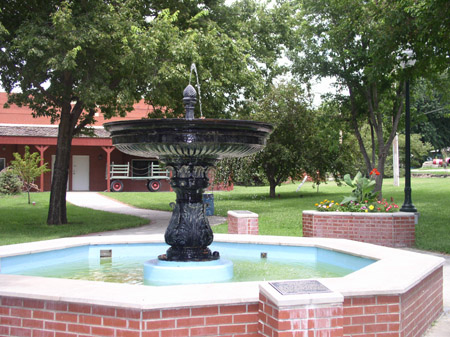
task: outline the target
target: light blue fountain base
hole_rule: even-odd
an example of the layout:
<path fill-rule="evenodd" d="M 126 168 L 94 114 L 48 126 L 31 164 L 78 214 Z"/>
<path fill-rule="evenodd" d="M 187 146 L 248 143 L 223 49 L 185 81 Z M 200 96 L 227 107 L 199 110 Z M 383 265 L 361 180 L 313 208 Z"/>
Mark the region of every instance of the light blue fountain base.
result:
<path fill-rule="evenodd" d="M 205 283 L 224 282 L 233 278 L 233 264 L 231 261 L 224 259 L 210 261 L 196 262 L 162 261 L 157 259 L 153 259 L 144 263 L 144 283 L 163 284 L 182 284 Z"/>

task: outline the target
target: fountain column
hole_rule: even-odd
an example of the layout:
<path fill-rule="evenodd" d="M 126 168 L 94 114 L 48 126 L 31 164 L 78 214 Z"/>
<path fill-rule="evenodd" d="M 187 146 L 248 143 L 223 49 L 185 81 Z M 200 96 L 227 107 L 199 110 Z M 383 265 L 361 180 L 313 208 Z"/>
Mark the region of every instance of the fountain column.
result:
<path fill-rule="evenodd" d="M 176 202 L 170 222 L 165 234 L 165 242 L 171 246 L 167 251 L 165 255 L 158 257 L 163 260 L 174 261 L 197 261 L 214 260 L 219 258 L 219 252 L 212 253 L 208 247 L 213 241 L 213 233 L 211 229 L 207 218 L 205 215 L 202 197 L 204 190 L 209 186 L 208 171 L 214 164 L 214 160 L 204 161 L 199 160 L 195 161 L 191 160 L 187 163 L 183 160 L 175 162 L 168 160 L 167 165 L 172 171 L 172 176 L 170 184 L 176 193 Z"/>

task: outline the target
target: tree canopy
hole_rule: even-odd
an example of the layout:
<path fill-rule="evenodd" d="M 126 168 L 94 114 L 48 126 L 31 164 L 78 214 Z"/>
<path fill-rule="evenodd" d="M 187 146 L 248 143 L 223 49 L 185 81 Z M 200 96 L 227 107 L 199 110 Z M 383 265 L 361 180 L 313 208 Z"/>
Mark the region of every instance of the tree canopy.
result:
<path fill-rule="evenodd" d="M 450 78 L 449 71 L 432 80 L 420 79 L 415 82 L 413 86 L 413 92 L 412 97 L 413 105 L 412 132 L 420 133 L 423 141 L 431 143 L 435 150 L 441 150 L 450 147 L 450 113 L 450 89 L 448 85 Z"/>
<path fill-rule="evenodd" d="M 432 69 L 442 68 L 443 59 L 448 59 L 444 46 L 446 42 L 441 44 L 439 56 L 431 57 L 428 44 L 437 35 L 420 33 L 424 12 L 416 4 L 425 5 L 425 1 L 414 2 L 410 1 L 387 2 L 342 0 L 303 0 L 295 3 L 299 5 L 293 9 L 298 16 L 298 22 L 289 55 L 294 64 L 293 69 L 295 75 L 302 79 L 307 80 L 315 76 L 335 78 L 338 91 L 331 99 L 339 103 L 339 115 L 347 124 L 347 129 L 354 133 L 365 161 L 367 173 L 376 166 L 381 175 L 377 177 L 376 191 L 381 191 L 383 173 L 386 159 L 402 116 L 405 81 L 424 75 Z M 369 125 L 371 132 L 371 150 L 367 149 L 362 139 L 361 128 L 365 124 Z M 407 54 L 408 49 L 412 51 L 412 56 L 416 61 L 414 67 L 401 67 L 410 60 Z M 448 5 L 443 9 L 448 11 Z M 441 34 L 435 30 L 435 34 Z"/>
<path fill-rule="evenodd" d="M 348 164 L 351 162 L 348 157 L 348 143 L 343 139 L 338 129 L 330 127 L 330 120 L 325 112 L 312 110 L 307 101 L 304 91 L 296 83 L 282 83 L 274 87 L 259 101 L 253 118 L 260 121 L 265 121 L 274 124 L 274 130 L 269 139 L 265 148 L 250 159 L 239 160 L 226 164 L 233 169 L 224 171 L 231 174 L 236 181 L 248 182 L 254 179 L 260 181 L 268 181 L 270 190 L 270 197 L 276 197 L 276 187 L 290 179 L 295 180 L 302 179 L 306 173 L 314 182 L 319 183 L 325 179 L 329 173 L 337 177 L 344 174 Z M 247 179 L 242 179 L 242 171 L 247 175 Z"/>
<path fill-rule="evenodd" d="M 173 52 L 166 56 L 167 52 L 162 50 L 158 57 L 168 61 L 153 75 L 146 89 L 145 100 L 157 110 L 150 118 L 169 114 L 177 117 L 185 112 L 179 95 L 187 84 L 190 64 L 195 63 L 197 68 L 201 93 L 201 104 L 203 117 L 240 118 L 247 118 L 252 112 L 257 101 L 269 88 L 274 78 L 288 70 L 277 63 L 283 52 L 282 37 L 287 28 L 282 7 L 269 8 L 265 2 L 250 0 L 238 0 L 229 5 L 224 5 L 224 1 L 191 1 L 187 4 L 179 1 L 161 1 L 161 3 L 154 3 L 155 9 L 152 13 L 156 18 L 161 8 L 167 8 L 168 12 L 178 17 L 174 23 L 177 27 L 181 36 Z M 195 116 L 200 116 L 200 104 L 196 105 Z M 195 74 L 190 84 L 196 85 Z"/>
<path fill-rule="evenodd" d="M 190 64 L 196 62 L 200 77 L 204 115 L 210 117 L 245 114 L 250 113 L 248 108 L 264 88 L 264 75 L 260 70 L 268 59 L 265 55 L 257 55 L 252 45 L 252 36 L 243 37 L 238 31 L 228 30 L 231 20 L 244 20 L 247 14 L 255 17 L 266 12 L 265 6 L 256 6 L 244 13 L 236 4 L 232 7 L 224 6 L 223 1 L 192 1 L 188 3 L 175 1 L 156 1 L 151 3 L 141 0 L 109 1 L 41 0 L 25 1 L 8 0 L 1 3 L 0 10 L 0 50 L 0 81 L 9 94 L 9 103 L 30 106 L 35 116 L 49 116 L 59 124 L 57 151 L 53 174 L 48 224 L 67 223 L 65 199 L 72 138 L 93 122 L 97 112 L 103 113 L 106 117 L 125 114 L 132 109 L 134 103 L 143 98 L 156 109 L 153 117 L 172 114 L 177 116 L 182 110 L 182 92 L 188 81 Z M 236 16 L 227 18 L 229 11 L 235 11 Z"/>

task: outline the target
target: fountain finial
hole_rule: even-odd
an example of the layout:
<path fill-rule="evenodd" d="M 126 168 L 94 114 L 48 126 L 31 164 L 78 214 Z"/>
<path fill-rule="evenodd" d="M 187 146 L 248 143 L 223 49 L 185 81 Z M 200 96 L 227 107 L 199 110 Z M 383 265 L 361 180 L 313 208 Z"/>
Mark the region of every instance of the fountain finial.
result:
<path fill-rule="evenodd" d="M 197 98 L 197 94 L 195 88 L 191 85 L 190 84 L 184 89 L 183 94 L 183 100 L 186 112 L 186 114 L 185 118 L 188 120 L 193 120 L 194 118 L 194 108 L 197 101 L 196 96 Z"/>

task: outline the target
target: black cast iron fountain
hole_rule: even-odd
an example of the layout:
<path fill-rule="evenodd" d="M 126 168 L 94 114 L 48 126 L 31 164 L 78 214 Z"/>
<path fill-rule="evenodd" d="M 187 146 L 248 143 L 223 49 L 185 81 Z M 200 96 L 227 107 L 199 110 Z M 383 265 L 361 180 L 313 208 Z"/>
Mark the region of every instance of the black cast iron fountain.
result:
<path fill-rule="evenodd" d="M 204 206 L 202 200 L 202 194 L 209 185 L 208 171 L 220 160 L 227 157 L 242 157 L 258 152 L 265 146 L 266 140 L 273 129 L 270 124 L 259 122 L 239 120 L 199 119 L 194 119 L 194 108 L 196 101 L 196 90 L 189 84 L 183 92 L 186 115 L 185 119 L 154 119 L 112 122 L 104 124 L 105 129 L 110 131 L 113 143 L 118 150 L 131 155 L 145 157 L 156 157 L 168 167 L 172 173 L 170 183 L 176 194 L 176 202 L 170 222 L 165 234 L 165 242 L 171 246 L 165 254 L 159 256 L 160 261 L 210 261 L 219 259 L 219 252 L 212 253 L 208 247 L 213 241 L 213 234 L 204 211 Z"/>

